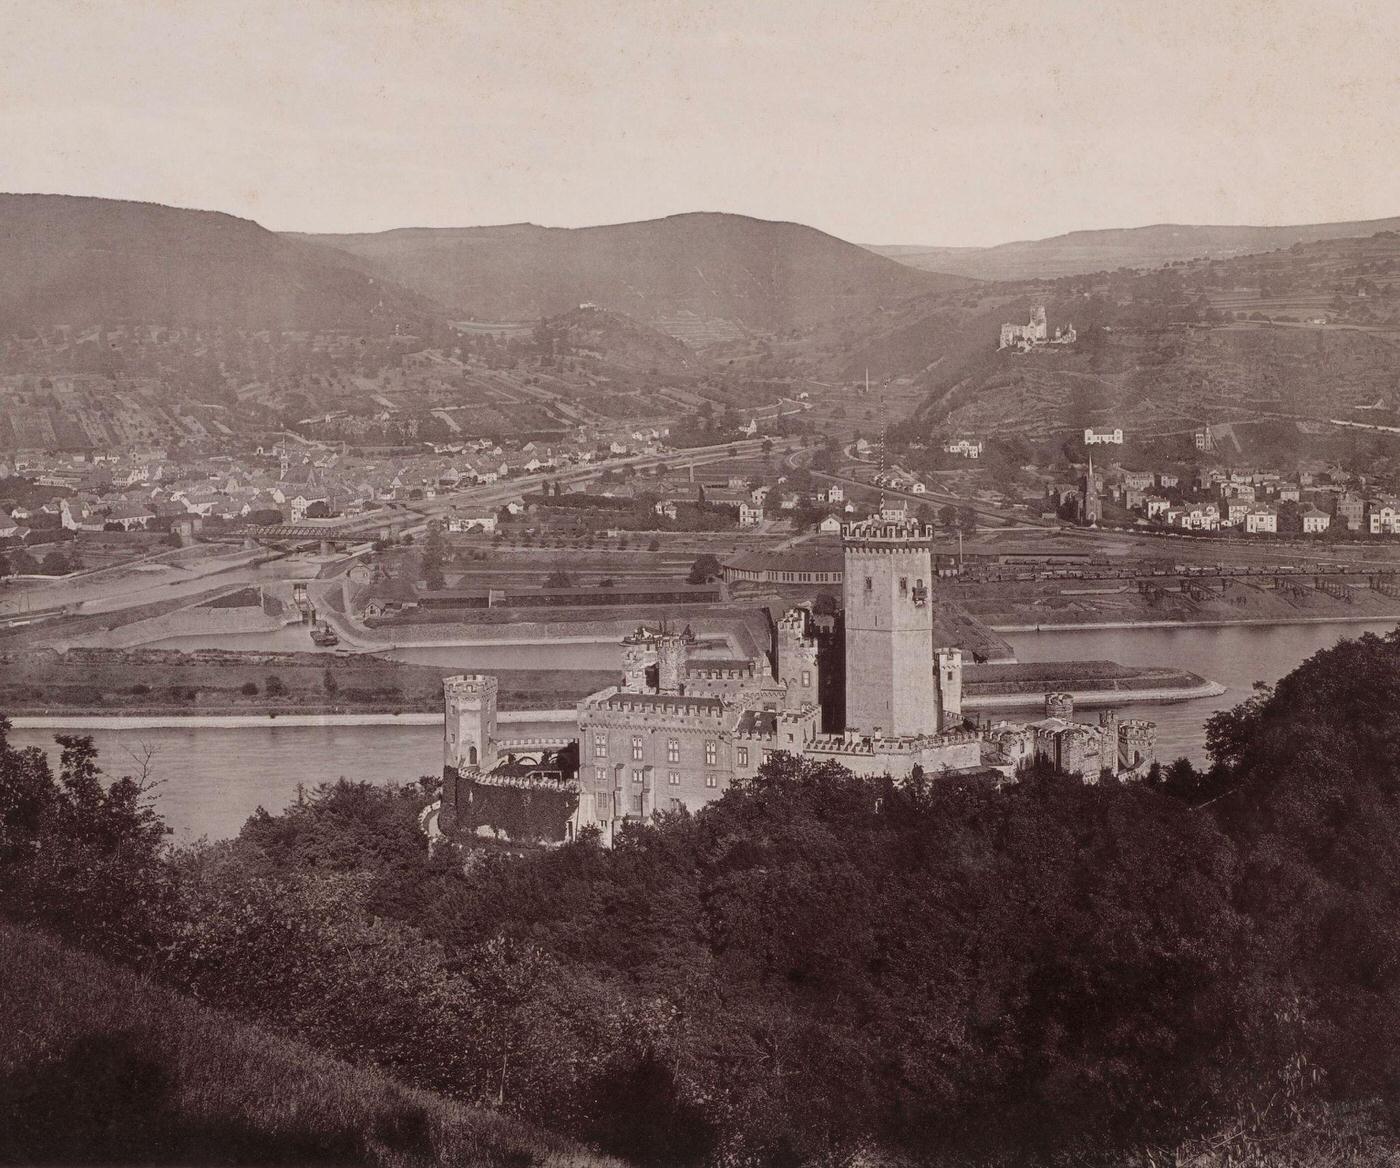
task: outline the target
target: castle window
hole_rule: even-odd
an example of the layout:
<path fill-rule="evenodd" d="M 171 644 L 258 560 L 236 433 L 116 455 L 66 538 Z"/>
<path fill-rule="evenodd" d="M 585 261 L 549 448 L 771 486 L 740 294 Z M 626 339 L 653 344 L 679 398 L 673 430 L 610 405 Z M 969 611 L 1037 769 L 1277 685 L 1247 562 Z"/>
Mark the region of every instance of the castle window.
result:
<path fill-rule="evenodd" d="M 594 795 L 596 812 L 596 818 L 605 821 L 611 818 L 612 806 L 612 797 L 610 792 L 598 792 Z"/>
<path fill-rule="evenodd" d="M 715 774 L 711 773 L 705 775 L 705 786 L 708 788 L 715 788 L 717 785 L 717 779 Z"/>
<path fill-rule="evenodd" d="M 705 764 L 710 766 L 717 765 L 717 745 L 713 740 L 705 742 Z"/>
<path fill-rule="evenodd" d="M 685 804 L 683 800 L 676 798 L 670 799 L 670 810 L 674 812 L 685 811 Z"/>
<path fill-rule="evenodd" d="M 907 597 L 908 593 L 908 577 L 900 577 L 898 586 L 899 590 L 899 595 L 902 597 Z"/>
<path fill-rule="evenodd" d="M 680 760 L 680 742 L 676 739 L 669 739 L 667 743 L 667 761 L 671 763 L 678 763 Z"/>
<path fill-rule="evenodd" d="M 737 760 L 739 766 L 747 767 L 749 763 L 749 751 L 747 747 L 737 747 Z"/>
<path fill-rule="evenodd" d="M 864 579 L 864 591 L 866 599 L 869 600 L 873 594 L 873 581 L 872 577 L 866 576 Z"/>
<path fill-rule="evenodd" d="M 643 740 L 639 737 L 633 737 L 631 741 L 631 756 L 634 761 L 640 761 L 644 759 L 643 744 Z"/>
<path fill-rule="evenodd" d="M 634 769 L 632 772 L 632 782 L 635 784 L 642 784 L 644 780 L 644 771 L 641 769 Z"/>
<path fill-rule="evenodd" d="M 668 771 L 668 781 L 669 785 L 680 785 L 680 774 L 676 771 Z"/>
<path fill-rule="evenodd" d="M 606 785 L 608 781 L 607 768 L 599 766 L 594 768 L 594 775 L 595 783 L 600 786 Z"/>
<path fill-rule="evenodd" d="M 607 737 L 603 734 L 595 734 L 594 739 L 594 758 L 606 758 L 608 752 L 607 745 Z"/>
<path fill-rule="evenodd" d="M 801 686 L 804 688 L 810 687 L 811 683 L 811 676 L 810 671 L 805 670 L 801 672 Z"/>
<path fill-rule="evenodd" d="M 634 794 L 631 798 L 631 814 L 639 816 L 643 814 L 643 794 Z"/>

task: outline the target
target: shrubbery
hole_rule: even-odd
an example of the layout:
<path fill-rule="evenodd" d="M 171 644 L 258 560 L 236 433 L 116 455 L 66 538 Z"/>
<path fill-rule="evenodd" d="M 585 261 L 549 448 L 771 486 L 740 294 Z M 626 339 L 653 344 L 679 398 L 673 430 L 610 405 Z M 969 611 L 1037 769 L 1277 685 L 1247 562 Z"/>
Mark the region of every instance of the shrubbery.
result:
<path fill-rule="evenodd" d="M 406 1080 L 548 1123 L 642 1161 L 801 1164 L 868 1149 L 915 1163 L 1123 1163 L 1223 1129 L 1258 1148 L 1276 1137 L 1311 1146 L 1302 1117 L 1334 1107 L 1394 1106 L 1400 1068 L 1400 639 L 1366 637 L 1326 652 L 1209 726 L 1210 771 L 1178 761 L 1132 787 L 1036 773 L 1003 790 L 917 776 L 903 783 L 858 780 L 842 769 L 781 756 L 707 809 L 624 831 L 611 851 L 588 839 L 548 852 L 427 853 L 416 823 L 424 789 L 341 783 L 319 789 L 279 816 L 258 812 L 236 840 L 168 855 L 136 784 L 97 785 L 90 746 L 69 739 L 57 778 L 38 752 L 0 748 L 0 902 L 6 912 L 135 963 L 211 1003 L 294 1032 L 337 1055 L 385 1067 Z"/>

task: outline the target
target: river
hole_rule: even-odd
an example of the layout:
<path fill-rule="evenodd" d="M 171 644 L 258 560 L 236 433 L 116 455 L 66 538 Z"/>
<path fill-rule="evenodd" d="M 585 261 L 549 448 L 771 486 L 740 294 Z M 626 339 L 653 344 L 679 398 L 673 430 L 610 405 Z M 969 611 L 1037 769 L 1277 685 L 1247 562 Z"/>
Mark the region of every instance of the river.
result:
<path fill-rule="evenodd" d="M 1176 703 L 1124 705 L 1122 715 L 1158 722 L 1158 757 L 1166 761 L 1185 755 L 1198 764 L 1206 762 L 1202 724 L 1215 711 L 1231 708 L 1252 695 L 1255 680 L 1273 684 L 1317 651 L 1334 645 L 1339 638 L 1360 636 L 1363 632 L 1387 633 L 1396 627 L 1396 621 L 1299 624 L 1029 632 L 1005 634 L 1019 661 L 1113 660 L 1126 665 L 1168 665 L 1193 672 L 1228 687 L 1222 695 Z M 1026 710 L 1007 712 L 1006 717 L 1026 719 Z"/>
<path fill-rule="evenodd" d="M 158 806 L 179 841 L 232 836 L 258 805 L 276 812 L 295 800 L 297 786 L 335 780 L 410 781 L 439 770 L 441 762 L 441 729 L 431 725 L 299 727 L 269 725 L 250 728 L 92 730 L 108 774 L 132 773 L 143 750 L 151 746 Z M 1213 711 L 1231 707 L 1250 695 L 1253 681 L 1274 682 L 1316 651 L 1334 644 L 1339 637 L 1391 631 L 1394 622 L 1018 633 L 1008 636 L 1020 661 L 1111 659 L 1126 664 L 1173 665 L 1226 684 L 1226 694 L 1179 703 L 1124 706 L 1124 714 L 1152 719 L 1159 724 L 1159 756 L 1166 760 L 1182 755 L 1204 762 L 1202 724 Z M 567 660 L 575 669 L 592 663 L 589 647 L 535 646 L 525 656 Z M 13 729 L 12 743 L 49 747 L 57 761 L 51 730 Z M 470 651 L 428 649 L 424 657 Z M 511 734 L 530 734 L 529 726 L 510 726 Z M 1007 716 L 1024 720 L 1029 715 L 1023 709 Z M 510 659 L 518 668 L 522 656 L 518 648 Z M 486 664 L 479 656 L 471 664 Z"/>

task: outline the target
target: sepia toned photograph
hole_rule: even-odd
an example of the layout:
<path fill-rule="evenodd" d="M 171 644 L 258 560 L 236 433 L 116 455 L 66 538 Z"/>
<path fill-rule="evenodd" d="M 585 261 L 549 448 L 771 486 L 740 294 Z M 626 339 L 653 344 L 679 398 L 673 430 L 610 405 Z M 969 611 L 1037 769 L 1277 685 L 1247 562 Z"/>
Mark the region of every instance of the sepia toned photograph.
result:
<path fill-rule="evenodd" d="M 1400 1168 L 1400 7 L 1391 0 L 1045 0 L 1033 6 L 943 0 L 0 0 L 0 1165 L 381 1168 Z"/>

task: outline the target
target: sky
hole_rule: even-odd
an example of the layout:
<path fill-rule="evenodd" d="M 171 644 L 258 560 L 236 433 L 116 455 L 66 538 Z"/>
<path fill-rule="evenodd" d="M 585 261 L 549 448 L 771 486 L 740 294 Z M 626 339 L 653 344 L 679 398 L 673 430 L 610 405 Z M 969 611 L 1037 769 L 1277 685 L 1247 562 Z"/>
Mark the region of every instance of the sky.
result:
<path fill-rule="evenodd" d="M 860 243 L 977 247 L 1078 229 L 1168 222 L 1282 224 L 1400 216 L 1400 0 L 1038 0 L 1013 4 L 951 0 L 577 0 L 494 2 L 414 0 L 0 0 L 0 190 L 98 195 L 228 211 L 278 230 L 338 232 L 522 222 L 581 227 L 706 209 L 803 222 Z"/>

